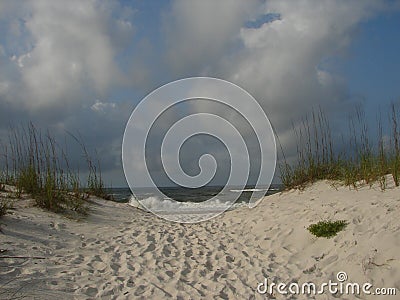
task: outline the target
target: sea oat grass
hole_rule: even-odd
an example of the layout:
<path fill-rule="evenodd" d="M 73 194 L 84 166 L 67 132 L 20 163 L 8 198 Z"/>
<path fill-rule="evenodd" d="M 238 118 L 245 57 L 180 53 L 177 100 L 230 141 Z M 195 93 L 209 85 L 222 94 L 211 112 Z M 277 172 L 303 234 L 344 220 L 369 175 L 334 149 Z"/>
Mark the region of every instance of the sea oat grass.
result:
<path fill-rule="evenodd" d="M 40 207 L 57 212 L 68 210 L 83 213 L 87 213 L 86 203 L 84 194 L 88 191 L 99 196 L 106 196 L 104 189 L 104 185 L 101 174 L 99 159 L 94 164 L 83 142 L 75 138 L 82 147 L 89 172 L 86 187 L 81 187 L 81 179 L 78 172 L 71 168 L 66 149 L 59 146 L 54 137 L 48 132 L 44 133 L 36 128 L 31 122 L 27 127 L 21 128 L 14 128 L 10 130 L 8 138 L 8 144 L 3 146 L 3 152 L 1 156 L 2 170 L 0 178 L 2 182 L 15 185 L 17 189 L 16 196 L 21 197 L 22 193 L 28 193 L 35 199 L 35 203 Z"/>
<path fill-rule="evenodd" d="M 335 147 L 327 118 L 321 110 L 312 113 L 312 118 L 304 118 L 300 124 L 293 127 L 293 134 L 296 139 L 296 156 L 293 162 L 289 163 L 285 155 L 282 145 L 279 147 L 283 158 L 279 164 L 280 175 L 283 184 L 287 189 L 296 188 L 302 189 L 309 184 L 319 180 L 332 180 L 339 181 L 348 186 L 355 188 L 361 183 L 371 185 L 377 182 L 383 191 L 386 187 L 386 175 L 391 174 L 396 186 L 400 186 L 400 144 L 398 122 L 399 124 L 397 107 L 393 103 L 388 119 L 389 123 L 386 127 L 386 133 L 379 115 L 377 126 L 377 138 L 373 137 L 366 122 L 363 111 L 358 107 L 354 116 L 349 119 L 349 134 L 346 141 L 342 134 L 342 144 L 346 146 L 344 152 L 334 151 L 339 148 Z M 390 145 L 387 141 L 390 136 Z"/>

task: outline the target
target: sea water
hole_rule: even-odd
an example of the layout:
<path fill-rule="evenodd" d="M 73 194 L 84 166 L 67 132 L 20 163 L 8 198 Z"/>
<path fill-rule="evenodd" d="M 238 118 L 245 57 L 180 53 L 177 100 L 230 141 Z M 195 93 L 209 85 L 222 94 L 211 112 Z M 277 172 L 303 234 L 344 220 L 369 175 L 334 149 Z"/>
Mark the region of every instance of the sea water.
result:
<path fill-rule="evenodd" d="M 113 188 L 108 190 L 108 193 L 111 194 L 116 202 L 126 203 L 129 205 L 140 208 L 147 208 L 153 210 L 158 210 L 166 212 L 170 211 L 172 213 L 178 210 L 181 211 L 193 212 L 199 209 L 203 211 L 218 211 L 228 209 L 234 209 L 240 207 L 247 206 L 250 198 L 253 193 L 259 198 L 281 191 L 282 185 L 271 185 L 269 189 L 260 187 L 248 186 L 241 188 L 236 186 L 228 187 L 223 192 L 223 187 L 205 187 L 193 189 L 177 187 L 166 187 L 160 188 L 162 195 L 156 192 L 155 188 L 137 188 L 132 191 L 128 188 Z M 236 199 L 233 205 L 230 204 Z"/>

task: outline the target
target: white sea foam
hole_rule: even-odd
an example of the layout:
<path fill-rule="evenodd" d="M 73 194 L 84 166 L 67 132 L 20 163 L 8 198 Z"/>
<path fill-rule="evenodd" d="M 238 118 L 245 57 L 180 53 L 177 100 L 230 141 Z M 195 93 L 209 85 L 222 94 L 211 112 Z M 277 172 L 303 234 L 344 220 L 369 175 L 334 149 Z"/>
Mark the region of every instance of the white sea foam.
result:
<path fill-rule="evenodd" d="M 139 202 L 134 195 L 131 195 L 129 199 L 128 205 L 129 205 L 136 208 L 143 209 L 142 205 Z"/>
<path fill-rule="evenodd" d="M 233 189 L 229 191 L 232 192 L 237 192 L 235 193 L 242 192 L 260 192 L 267 191 L 267 189 L 241 189 L 243 190 L 237 189 Z"/>
<path fill-rule="evenodd" d="M 230 201 L 222 201 L 218 199 L 209 200 L 202 202 L 197 203 L 195 202 L 178 202 L 168 198 L 161 199 L 157 197 L 152 196 L 146 198 L 139 201 L 134 195 L 131 195 L 128 204 L 133 207 L 145 210 L 159 211 L 168 212 L 181 212 L 179 213 L 192 212 L 217 211 L 221 211 L 223 210 L 246 206 L 246 203 L 236 203 L 232 206 Z"/>

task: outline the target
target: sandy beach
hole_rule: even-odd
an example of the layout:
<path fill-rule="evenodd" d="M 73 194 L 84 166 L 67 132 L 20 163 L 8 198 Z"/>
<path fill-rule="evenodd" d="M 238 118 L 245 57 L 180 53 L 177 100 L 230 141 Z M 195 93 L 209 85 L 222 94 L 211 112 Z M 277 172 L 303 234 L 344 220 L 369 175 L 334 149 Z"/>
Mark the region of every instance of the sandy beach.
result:
<path fill-rule="evenodd" d="M 0 0 L 0 300 L 32 299 L 37 300 L 169 300 L 237 300 L 336 300 L 400 300 L 400 0 L 191 0 Z"/>
<path fill-rule="evenodd" d="M 365 186 L 356 190 L 341 186 L 334 187 L 330 182 L 319 182 L 302 191 L 293 190 L 268 196 L 254 209 L 242 208 L 226 212 L 217 218 L 197 224 L 182 224 L 165 221 L 152 214 L 124 204 L 92 198 L 89 216 L 78 221 L 32 206 L 32 201 L 27 198 L 15 201 L 15 209 L 1 219 L 0 288 L 0 299 L 9 299 L 24 297 L 28 299 L 281 299 L 400 299 L 400 219 L 398 215 L 400 207 L 400 189 L 390 186 L 383 192 L 376 186 Z M 370 283 L 376 288 L 397 288 L 397 296 L 355 295 L 334 295 L 327 293 L 319 295 L 282 295 L 276 291 L 273 295 L 257 293 L 257 286 L 267 278 L 272 282 L 295 283 L 313 282 L 317 284 L 335 280 L 338 272 L 347 272 L 347 282 Z M 349 225 L 333 239 L 316 238 L 306 229 L 309 225 L 324 219 L 347 220 Z"/>

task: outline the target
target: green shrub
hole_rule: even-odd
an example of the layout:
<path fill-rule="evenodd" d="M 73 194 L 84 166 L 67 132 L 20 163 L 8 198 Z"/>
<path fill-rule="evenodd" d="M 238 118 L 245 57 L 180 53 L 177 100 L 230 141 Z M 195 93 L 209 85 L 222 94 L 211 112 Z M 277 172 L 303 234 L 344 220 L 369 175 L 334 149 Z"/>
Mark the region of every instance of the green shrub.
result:
<path fill-rule="evenodd" d="M 335 221 L 331 221 L 327 220 L 328 221 L 321 221 L 315 224 L 311 224 L 307 229 L 314 235 L 318 237 L 323 237 L 330 238 L 336 236 L 337 233 L 343 230 L 344 230 L 348 223 L 344 220 Z"/>

